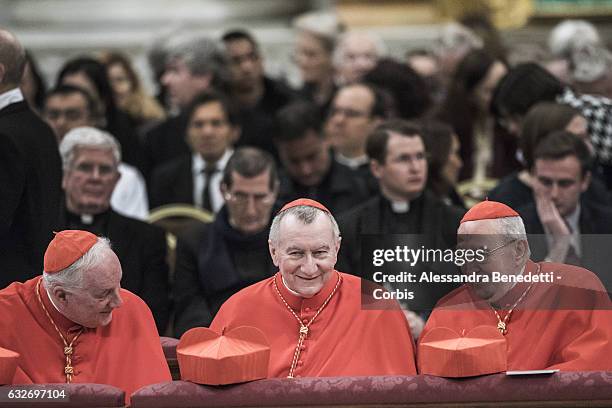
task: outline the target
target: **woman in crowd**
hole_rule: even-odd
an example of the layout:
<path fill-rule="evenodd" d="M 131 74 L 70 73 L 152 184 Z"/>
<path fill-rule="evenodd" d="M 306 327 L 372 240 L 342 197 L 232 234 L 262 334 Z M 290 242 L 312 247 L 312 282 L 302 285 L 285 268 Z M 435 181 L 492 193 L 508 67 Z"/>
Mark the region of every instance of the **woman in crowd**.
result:
<path fill-rule="evenodd" d="M 125 55 L 118 53 L 105 53 L 101 56 L 101 60 L 106 67 L 108 76 L 112 89 L 116 105 L 128 114 L 139 128 L 148 127 L 157 122 L 165 119 L 165 112 L 159 103 L 151 96 L 146 93 L 136 72 L 128 59 Z"/>
<path fill-rule="evenodd" d="M 336 89 L 334 78 L 333 55 L 337 37 L 340 31 L 338 23 L 334 15 L 314 13 L 308 13 L 297 18 L 293 23 L 297 31 L 293 58 L 299 70 L 302 82 L 302 93 L 322 108 L 323 113 L 326 112 Z"/>
<path fill-rule="evenodd" d="M 459 64 L 451 82 L 446 99 L 441 107 L 438 117 L 452 126 L 459 138 L 461 145 L 461 155 L 464 165 L 460 176 L 460 180 L 470 179 L 477 184 L 481 183 L 488 178 L 501 178 L 520 166 L 515 157 L 517 141 L 513 137 L 503 134 L 502 130 L 496 125 L 489 109 L 494 89 L 498 83 L 508 70 L 501 60 L 496 59 L 483 50 L 473 50 L 468 53 Z"/>
<path fill-rule="evenodd" d="M 423 135 L 428 161 L 428 167 L 427 188 L 435 194 L 447 204 L 465 208 L 465 204 L 457 192 L 456 187 L 460 171 L 463 165 L 460 155 L 460 143 L 458 138 L 450 126 L 436 121 L 426 121 L 422 123 Z"/>

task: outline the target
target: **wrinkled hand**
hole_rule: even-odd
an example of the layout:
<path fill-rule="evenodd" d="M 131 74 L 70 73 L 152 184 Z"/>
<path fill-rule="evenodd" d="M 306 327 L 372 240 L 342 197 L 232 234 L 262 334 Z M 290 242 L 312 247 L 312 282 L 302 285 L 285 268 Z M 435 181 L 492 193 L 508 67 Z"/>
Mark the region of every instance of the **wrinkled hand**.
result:
<path fill-rule="evenodd" d="M 413 337 L 416 341 L 420 335 L 424 327 L 425 323 L 424 319 L 412 311 L 410 310 L 403 309 L 404 314 L 409 324 L 410 329 Z"/>

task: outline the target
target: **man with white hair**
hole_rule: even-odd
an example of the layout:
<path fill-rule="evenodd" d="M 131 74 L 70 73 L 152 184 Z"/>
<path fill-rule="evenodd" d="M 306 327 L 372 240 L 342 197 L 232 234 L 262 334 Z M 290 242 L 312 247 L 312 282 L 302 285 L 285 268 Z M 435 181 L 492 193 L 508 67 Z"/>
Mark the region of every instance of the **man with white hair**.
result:
<path fill-rule="evenodd" d="M 95 100 L 86 90 L 72 85 L 60 85 L 46 94 L 42 114 L 43 118 L 53 130 L 59 143 L 68 131 L 78 127 L 88 126 L 96 127 L 99 119 L 95 113 Z M 146 186 L 143 178 L 138 169 L 124 162 L 120 162 L 118 168 L 121 175 L 111 197 L 111 204 L 114 209 L 123 215 L 144 220 L 148 217 L 149 211 Z"/>
<path fill-rule="evenodd" d="M 420 347 L 430 338 L 439 337 L 435 332 L 455 333 L 456 337 L 471 338 L 476 327 L 484 326 L 498 329 L 506 354 L 504 360 L 507 370 L 531 370 L 552 369 L 589 371 L 612 369 L 612 361 L 607 357 L 612 351 L 612 313 L 610 299 L 599 279 L 588 270 L 568 265 L 548 262 L 536 263 L 529 260 L 530 251 L 522 219 L 512 208 L 498 202 L 484 201 L 475 206 L 463 217 L 458 232 L 458 249 L 475 251 L 476 257 L 462 267 L 462 274 L 478 278 L 452 292 L 438 302 L 422 333 Z M 436 355 L 426 351 L 435 343 L 428 343 L 427 347 L 419 348 L 419 370 L 436 364 Z M 477 361 L 491 355 L 486 352 L 474 352 L 473 363 L 476 367 L 487 363 Z"/>
<path fill-rule="evenodd" d="M 334 64 L 337 70 L 339 82 L 343 84 L 349 84 L 357 82 L 363 79 L 365 75 L 375 67 L 379 58 L 381 58 L 386 52 L 386 48 L 382 39 L 372 33 L 353 31 L 342 35 L 337 45 L 334 57 Z"/>
<path fill-rule="evenodd" d="M 0 347 L 19 353 L 17 369 L 11 384 L 68 383 L 94 383 L 107 384 L 123 389 L 127 398 L 136 390 L 146 385 L 171 380 L 150 310 L 139 297 L 121 287 L 122 268 L 118 258 L 111 248 L 109 240 L 85 231 L 65 230 L 56 234 L 45 252 L 43 274 L 24 283 L 14 283 L 0 292 Z"/>
<path fill-rule="evenodd" d="M 92 127 L 78 127 L 68 132 L 61 141 L 60 148 L 64 171 L 62 184 L 65 194 L 65 205 L 61 215 L 61 226 L 68 229 L 78 229 L 109 237 L 112 241 L 125 273 L 122 279 L 122 286 L 142 297 L 153 312 L 159 331 L 163 333 L 168 320 L 169 308 L 168 267 L 166 261 L 166 244 L 164 232 L 159 228 L 136 219 L 123 216 L 113 210 L 110 206 L 111 195 L 120 177 L 118 166 L 121 160 L 118 143 L 109 133 Z"/>
<path fill-rule="evenodd" d="M 15 281 L 24 281 L 37 275 L 46 246 L 52 237 L 51 233 L 56 226 L 61 198 L 61 164 L 54 135 L 50 128 L 30 109 L 19 88 L 26 60 L 24 49 L 14 35 L 0 27 L 0 220 L 0 289 Z"/>
<path fill-rule="evenodd" d="M 280 269 L 274 276 L 243 289 L 223 304 L 210 327 L 220 334 L 241 326 L 252 326 L 261 330 L 269 341 L 271 350 L 268 377 L 299 377 L 379 375 L 415 375 L 413 343 L 408 324 L 396 302 L 392 301 L 367 309 L 361 307 L 374 299 L 362 295 L 361 280 L 355 276 L 339 272 L 334 269 L 340 244 L 340 235 L 338 225 L 329 210 L 317 201 L 306 199 L 298 199 L 285 205 L 275 217 L 270 228 L 269 249 L 274 265 Z"/>

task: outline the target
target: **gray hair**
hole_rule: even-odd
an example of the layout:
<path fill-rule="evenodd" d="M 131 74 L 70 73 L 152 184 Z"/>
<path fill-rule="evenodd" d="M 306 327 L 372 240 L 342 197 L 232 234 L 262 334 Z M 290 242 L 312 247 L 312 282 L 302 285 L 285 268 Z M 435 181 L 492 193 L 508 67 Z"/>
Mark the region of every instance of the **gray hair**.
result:
<path fill-rule="evenodd" d="M 5 73 L 2 81 L 2 85 L 17 85 L 20 83 L 26 63 L 26 57 L 24 48 L 13 34 L 6 29 L 0 28 L 0 64 L 4 65 Z"/>
<path fill-rule="evenodd" d="M 344 63 L 345 57 L 345 51 L 346 43 L 351 39 L 355 37 L 359 39 L 365 39 L 371 41 L 374 45 L 376 50 L 377 58 L 381 58 L 387 54 L 387 48 L 382 38 L 378 35 L 374 33 L 363 31 L 349 31 L 343 34 L 342 34 L 335 49 L 333 57 L 334 67 L 340 67 Z"/>
<path fill-rule="evenodd" d="M 334 217 L 329 213 L 314 207 L 303 205 L 292 207 L 278 213 L 274 218 L 271 225 L 269 235 L 269 239 L 274 246 L 278 246 L 279 242 L 280 229 L 280 225 L 283 218 L 289 215 L 293 215 L 305 225 L 311 224 L 316 218 L 318 214 L 322 213 L 326 215 L 330 221 L 335 239 L 339 241 L 340 235 L 340 231 L 337 223 Z"/>
<path fill-rule="evenodd" d="M 120 146 L 116 139 L 109 133 L 93 127 L 79 127 L 71 130 L 65 135 L 60 144 L 59 148 L 64 170 L 66 170 L 70 168 L 75 158 L 75 148 L 82 147 L 104 149 L 111 149 L 117 166 L 121 160 L 121 151 Z"/>
<path fill-rule="evenodd" d="M 473 49 L 479 49 L 483 47 L 484 43 L 482 39 L 473 31 L 464 25 L 452 22 L 445 25 L 436 41 L 434 48 L 435 54 L 439 55 L 443 54 L 449 50 L 462 50 L 466 52 Z"/>
<path fill-rule="evenodd" d="M 601 44 L 601 38 L 595 26 L 591 23 L 585 20 L 579 20 L 569 19 L 563 21 L 555 26 L 549 35 L 548 44 L 551 53 L 557 57 L 568 58 L 571 54 L 573 50 L 577 45 L 586 43 L 595 44 Z"/>
<path fill-rule="evenodd" d="M 218 81 L 224 78 L 226 70 L 225 68 L 226 62 L 224 53 L 219 42 L 212 39 L 206 35 L 199 34 L 195 35 L 178 34 L 173 38 L 169 40 L 167 46 L 166 63 L 179 59 L 183 61 L 193 75 L 201 75 L 212 74 L 214 81 Z"/>
<path fill-rule="evenodd" d="M 609 71 L 612 64 L 612 55 L 604 46 L 596 44 L 589 43 L 576 45 L 572 51 L 570 61 L 571 76 L 574 81 L 583 82 L 593 82 L 605 76 Z"/>
<path fill-rule="evenodd" d="M 522 218 L 517 216 L 512 217 L 508 217 L 498 218 L 494 220 L 496 224 L 496 228 L 499 234 L 508 235 L 512 235 L 519 239 L 527 239 L 525 227 Z"/>
<path fill-rule="evenodd" d="M 498 218 L 493 220 L 496 225 L 496 229 L 500 235 L 505 236 L 510 236 L 514 239 L 522 241 L 528 241 L 525 227 L 522 218 L 519 216 L 515 216 L 513 217 L 508 217 Z M 527 259 L 531 253 L 530 249 L 528 244 L 527 249 Z"/>
<path fill-rule="evenodd" d="M 338 37 L 344 28 L 337 15 L 334 13 L 316 11 L 304 13 L 298 16 L 292 21 L 292 25 L 296 29 L 313 35 L 321 40 L 324 46 L 329 53 L 333 51 Z"/>
<path fill-rule="evenodd" d="M 101 263 L 104 256 L 107 251 L 112 250 L 109 239 L 104 237 L 98 237 L 98 241 L 80 258 L 66 268 L 58 272 L 51 274 L 43 271 L 43 275 L 42 279 L 47 290 L 51 291 L 54 287 L 59 286 L 67 287 L 75 289 L 83 289 L 83 282 L 84 272 Z"/>

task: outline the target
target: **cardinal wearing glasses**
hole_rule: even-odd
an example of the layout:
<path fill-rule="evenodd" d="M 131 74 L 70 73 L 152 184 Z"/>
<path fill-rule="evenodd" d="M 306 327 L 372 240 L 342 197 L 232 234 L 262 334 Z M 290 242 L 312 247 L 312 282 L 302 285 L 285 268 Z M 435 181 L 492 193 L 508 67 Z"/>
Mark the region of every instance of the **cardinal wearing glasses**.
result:
<path fill-rule="evenodd" d="M 452 291 L 438 302 L 427 322 L 419 341 L 417 361 L 420 373 L 449 377 L 463 377 L 506 371 L 559 370 L 581 371 L 612 370 L 612 360 L 608 357 L 612 352 L 612 310 L 609 296 L 599 279 L 591 271 L 570 265 L 547 262 L 536 263 L 530 260 L 530 250 L 522 219 L 512 208 L 498 202 L 483 201 L 468 211 L 461 221 L 458 231 L 458 247 L 480 251 L 480 256 L 462 266 L 462 274 L 476 274 L 481 278 Z"/>

